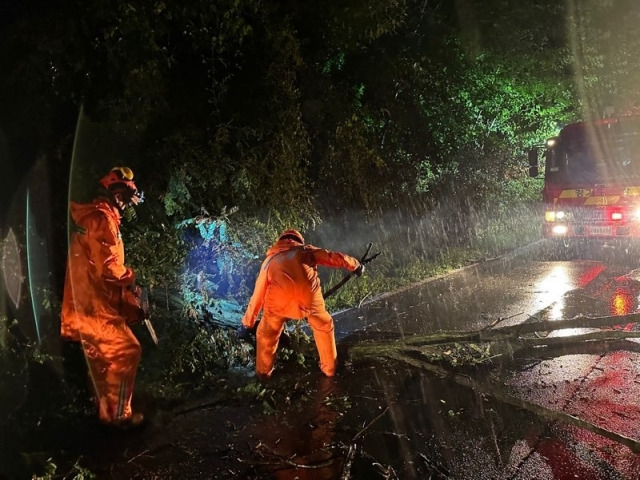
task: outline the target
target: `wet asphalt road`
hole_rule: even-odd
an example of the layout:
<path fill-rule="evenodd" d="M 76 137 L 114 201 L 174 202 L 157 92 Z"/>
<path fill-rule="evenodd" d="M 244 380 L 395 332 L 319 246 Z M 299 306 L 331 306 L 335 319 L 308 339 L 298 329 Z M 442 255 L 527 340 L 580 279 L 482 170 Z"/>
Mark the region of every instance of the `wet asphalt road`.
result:
<path fill-rule="evenodd" d="M 492 364 L 488 369 L 465 371 L 457 378 L 442 378 L 413 365 L 377 358 L 350 360 L 349 349 L 362 341 L 436 332 L 479 329 L 498 321 L 500 326 L 513 325 L 537 318 L 553 321 L 578 315 L 605 316 L 639 312 L 640 263 L 635 256 L 619 256 L 601 252 L 580 252 L 565 261 L 548 255 L 539 244 L 504 258 L 473 266 L 370 301 L 357 308 L 334 315 L 342 367 L 337 377 L 328 379 L 312 368 L 279 369 L 269 386 L 275 411 L 266 414 L 260 405 L 201 400 L 201 405 L 166 414 L 143 432 L 115 441 L 105 450 L 103 439 L 83 451 L 83 463 L 101 478 L 126 479 L 274 479 L 284 480 L 349 479 L 559 480 L 640 480 L 640 456 L 633 447 L 640 441 L 640 351 L 635 341 L 619 341 L 614 346 L 595 343 L 582 348 L 546 351 Z M 510 402 L 485 390 L 482 381 L 491 377 L 510 398 L 548 409 L 542 412 Z M 565 417 L 549 416 L 543 412 L 557 412 Z M 549 335 L 574 334 L 563 330 Z M 240 387 L 250 380 L 238 378 Z"/>
<path fill-rule="evenodd" d="M 612 433 L 609 438 L 582 427 L 509 406 L 486 395 L 481 387 L 467 393 L 450 381 L 441 383 L 422 375 L 414 376 L 412 381 L 384 380 L 386 392 L 397 388 L 398 400 L 390 405 L 396 423 L 390 429 L 405 434 L 410 447 L 398 450 L 409 452 L 401 478 L 422 478 L 427 472 L 417 466 L 415 452 L 426 452 L 424 441 L 430 438 L 433 443 L 431 466 L 436 478 L 477 479 L 640 479 L 640 456 L 634 451 L 640 438 L 640 355 L 637 341 L 629 340 L 612 345 L 593 344 L 588 347 L 531 356 L 495 368 L 507 392 L 514 397 L 560 412 Z M 570 252 L 567 260 L 557 260 L 539 246 L 501 260 L 469 267 L 377 301 L 338 316 L 339 336 L 349 342 L 347 331 L 357 326 L 372 336 L 388 331 L 404 336 L 443 330 L 469 330 L 482 328 L 499 319 L 502 326 L 538 319 L 554 321 L 582 315 L 591 316 L 623 315 L 640 311 L 640 263 L 636 256 L 598 250 Z M 552 331 L 551 337 L 584 333 L 586 329 Z M 632 324 L 619 327 L 637 331 L 637 326 Z M 615 439 L 630 439 L 624 444 Z"/>

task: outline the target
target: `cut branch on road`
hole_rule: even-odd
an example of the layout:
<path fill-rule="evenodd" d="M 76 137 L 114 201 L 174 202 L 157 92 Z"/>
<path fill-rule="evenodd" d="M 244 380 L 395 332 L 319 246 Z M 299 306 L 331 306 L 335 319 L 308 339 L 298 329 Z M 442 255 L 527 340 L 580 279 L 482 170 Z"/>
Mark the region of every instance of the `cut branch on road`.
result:
<path fill-rule="evenodd" d="M 640 442 L 563 412 L 550 409 L 516 397 L 508 393 L 505 388 L 486 380 L 474 380 L 470 376 L 461 374 L 457 368 L 487 362 L 499 356 L 509 360 L 519 351 L 525 351 L 535 357 L 535 350 L 544 347 L 550 349 L 575 345 L 605 345 L 609 342 L 615 342 L 619 345 L 628 345 L 628 349 L 637 351 L 638 343 L 630 341 L 624 344 L 625 339 L 640 338 L 640 332 L 622 330 L 621 326 L 640 322 L 640 313 L 620 316 L 591 317 L 581 316 L 570 319 L 551 321 L 536 320 L 517 325 L 473 331 L 442 331 L 385 341 L 363 342 L 351 347 L 349 353 L 352 360 L 382 357 L 430 372 L 440 377 L 447 377 L 459 384 L 489 395 L 499 401 L 531 412 L 550 421 L 558 421 L 583 428 L 626 446 L 636 453 L 640 452 Z M 538 336 L 539 332 L 551 332 L 566 329 L 599 329 L 595 331 L 565 336 Z M 562 350 L 558 350 L 558 355 L 563 355 Z"/>

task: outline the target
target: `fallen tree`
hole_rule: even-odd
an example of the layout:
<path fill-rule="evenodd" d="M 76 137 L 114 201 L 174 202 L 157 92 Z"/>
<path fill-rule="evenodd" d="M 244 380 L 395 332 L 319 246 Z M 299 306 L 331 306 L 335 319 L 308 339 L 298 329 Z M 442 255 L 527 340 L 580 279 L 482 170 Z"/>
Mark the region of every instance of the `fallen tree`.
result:
<path fill-rule="evenodd" d="M 459 361 L 451 362 L 454 367 L 485 362 L 497 357 L 506 355 L 513 356 L 519 351 L 536 347 L 561 345 L 565 346 L 593 341 L 605 342 L 640 337 L 640 331 L 622 331 L 621 326 L 640 322 L 640 314 L 628 314 L 630 315 L 595 317 L 579 316 L 569 319 L 553 321 L 536 319 L 532 321 L 515 325 L 494 328 L 497 322 L 483 329 L 470 331 L 439 331 L 428 334 L 419 334 L 392 340 L 376 342 L 362 342 L 351 347 L 349 351 L 353 360 L 369 357 L 373 355 L 382 355 L 392 358 L 398 354 L 411 352 L 420 354 L 432 360 L 440 359 L 455 358 L 454 353 L 464 351 Z M 550 332 L 568 329 L 601 329 L 596 331 L 563 336 L 548 336 Z"/>
<path fill-rule="evenodd" d="M 498 357 L 504 362 L 511 360 L 519 353 L 526 352 L 534 357 L 537 349 L 562 346 L 598 344 L 604 347 L 614 341 L 618 347 L 639 351 L 640 347 L 636 342 L 623 343 L 627 339 L 640 337 L 640 332 L 623 330 L 623 327 L 640 322 L 640 313 L 620 316 L 590 317 L 580 316 L 569 319 L 553 321 L 535 319 L 521 324 L 495 328 L 496 322 L 484 329 L 473 331 L 442 331 L 383 341 L 364 342 L 351 346 L 349 353 L 352 361 L 384 357 L 452 380 L 459 384 L 491 396 L 498 401 L 527 410 L 549 421 L 558 421 L 583 428 L 626 446 L 635 452 L 640 452 L 640 441 L 622 435 L 563 412 L 547 408 L 516 397 L 508 393 L 506 386 L 488 378 L 475 379 L 462 372 L 463 368 L 480 364 L 488 364 Z M 589 332 L 563 336 L 549 336 L 552 332 L 568 329 L 595 329 Z"/>

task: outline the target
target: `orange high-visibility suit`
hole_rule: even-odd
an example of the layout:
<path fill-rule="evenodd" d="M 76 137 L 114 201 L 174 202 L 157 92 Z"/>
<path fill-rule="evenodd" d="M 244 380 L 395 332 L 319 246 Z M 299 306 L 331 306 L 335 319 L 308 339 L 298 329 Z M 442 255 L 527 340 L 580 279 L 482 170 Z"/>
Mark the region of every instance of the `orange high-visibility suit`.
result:
<path fill-rule="evenodd" d="M 326 310 L 317 271 L 317 265 L 338 268 L 344 268 L 350 271 L 356 270 L 360 264 L 358 260 L 347 255 L 322 249 L 287 238 L 278 240 L 267 252 L 259 273 L 251 299 L 242 321 L 244 328 L 252 329 L 261 310 L 263 315 L 256 332 L 256 373 L 263 378 L 271 377 L 274 367 L 274 361 L 279 339 L 287 320 L 307 318 L 312 331 L 320 360 L 320 368 L 325 375 L 332 376 L 336 374 L 337 358 L 333 319 Z"/>
<path fill-rule="evenodd" d="M 119 228 L 121 216 L 119 209 L 104 199 L 97 199 L 89 204 L 71 203 L 70 209 L 75 228 L 71 236 L 62 307 L 61 336 L 67 340 L 80 341 L 88 364 L 100 421 L 107 424 L 116 424 L 130 418 L 132 414 L 131 400 L 135 378 L 141 354 L 140 344 L 127 324 L 138 319 L 125 317 L 127 311 L 135 311 L 129 308 L 136 300 L 129 288 L 133 285 L 135 278 L 133 271 L 124 265 L 124 248 Z"/>

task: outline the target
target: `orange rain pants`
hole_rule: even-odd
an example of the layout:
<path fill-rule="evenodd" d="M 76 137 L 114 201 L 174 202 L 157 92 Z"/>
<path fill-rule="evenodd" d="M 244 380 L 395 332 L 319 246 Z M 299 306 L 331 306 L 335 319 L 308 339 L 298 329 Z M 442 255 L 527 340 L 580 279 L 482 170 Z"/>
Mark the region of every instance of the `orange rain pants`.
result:
<path fill-rule="evenodd" d="M 141 354 L 140 345 L 127 323 L 136 320 L 124 316 L 133 309 L 127 307 L 136 302 L 133 294 L 126 288 L 133 285 L 135 276 L 132 270 L 124 266 L 124 248 L 119 229 L 120 213 L 117 208 L 103 199 L 98 199 L 89 204 L 71 203 L 71 216 L 75 224 L 75 231 L 71 234 L 61 317 L 61 335 L 64 339 L 81 342 L 88 365 L 100 421 L 109 424 L 125 420 L 132 416 L 131 402 L 133 387 Z"/>
<path fill-rule="evenodd" d="M 256 373 L 265 379 L 272 375 L 278 342 L 287 320 L 306 318 L 312 330 L 320 361 L 320 369 L 327 376 L 335 376 L 337 365 L 337 353 L 335 340 L 333 319 L 326 310 L 317 271 L 318 265 L 336 268 L 344 268 L 352 272 L 359 267 L 359 260 L 344 254 L 321 249 L 311 245 L 303 245 L 291 239 L 278 240 L 267 252 L 267 256 L 262 264 L 249 305 L 242 320 L 243 325 L 247 328 L 252 329 L 261 310 L 263 310 L 263 316 L 257 329 Z"/>

